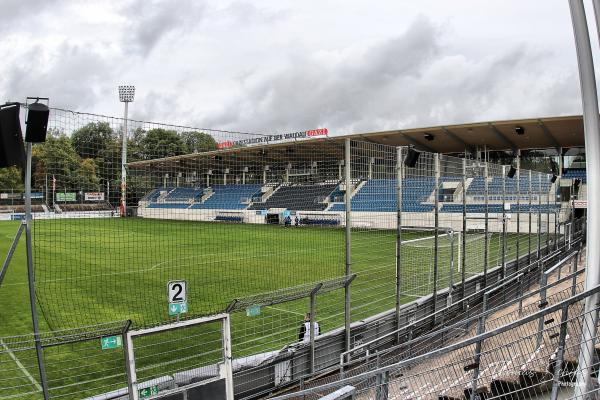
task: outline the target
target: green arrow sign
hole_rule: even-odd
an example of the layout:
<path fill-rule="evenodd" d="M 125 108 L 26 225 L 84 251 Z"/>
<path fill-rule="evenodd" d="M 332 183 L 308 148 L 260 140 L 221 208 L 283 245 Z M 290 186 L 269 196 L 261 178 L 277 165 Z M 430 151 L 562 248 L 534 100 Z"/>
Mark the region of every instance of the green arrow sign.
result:
<path fill-rule="evenodd" d="M 107 337 L 102 337 L 101 340 L 101 346 L 102 350 L 113 349 L 122 347 L 122 337 L 120 336 L 109 336 Z"/>
<path fill-rule="evenodd" d="M 187 302 L 182 302 L 184 303 L 169 303 L 168 310 L 169 317 L 170 316 L 176 316 L 180 314 L 187 313 L 188 309 Z"/>
<path fill-rule="evenodd" d="M 142 389 L 139 390 L 139 394 L 140 398 L 147 398 L 158 394 L 159 392 L 158 386 L 155 385 L 150 387 Z"/>

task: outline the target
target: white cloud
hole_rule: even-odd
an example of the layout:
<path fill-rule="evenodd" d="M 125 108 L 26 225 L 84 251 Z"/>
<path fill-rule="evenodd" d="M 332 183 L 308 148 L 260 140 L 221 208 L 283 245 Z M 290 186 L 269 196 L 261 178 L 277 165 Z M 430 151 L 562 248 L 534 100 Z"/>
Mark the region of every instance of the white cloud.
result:
<path fill-rule="evenodd" d="M 134 117 L 181 124 L 248 131 L 275 132 L 325 126 L 334 132 L 343 133 L 481 120 L 580 113 L 578 80 L 568 8 L 563 0 L 547 0 L 541 8 L 538 2 L 457 0 L 453 4 L 430 0 L 415 2 L 370 2 L 324 0 L 317 3 L 267 0 L 258 2 L 238 1 L 144 1 L 140 0 L 89 2 L 54 1 L 26 2 L 6 0 L 0 20 L 3 39 L 0 43 L 0 91 L 6 100 L 18 100 L 31 95 L 49 95 L 53 105 L 82 111 L 121 115 L 115 87 L 125 82 L 137 85 L 136 100 L 130 109 Z"/>

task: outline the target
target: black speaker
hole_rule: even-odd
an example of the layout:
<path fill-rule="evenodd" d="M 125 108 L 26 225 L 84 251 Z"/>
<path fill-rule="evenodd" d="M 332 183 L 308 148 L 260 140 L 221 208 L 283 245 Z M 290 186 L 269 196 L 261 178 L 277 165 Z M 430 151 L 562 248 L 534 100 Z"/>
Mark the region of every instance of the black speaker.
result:
<path fill-rule="evenodd" d="M 0 142 L 2 145 L 0 148 L 0 168 L 4 167 L 17 166 L 23 171 L 25 170 L 26 157 L 21 128 L 19 115 L 20 109 L 19 103 L 0 107 Z"/>
<path fill-rule="evenodd" d="M 557 179 L 557 175 L 553 174 L 550 180 L 552 182 L 550 183 L 555 183 Z"/>
<path fill-rule="evenodd" d="M 47 126 L 49 115 L 49 108 L 44 104 L 38 103 L 29 104 L 26 125 L 26 135 L 25 139 L 27 142 L 36 143 L 45 142 L 47 130 Z"/>
<path fill-rule="evenodd" d="M 574 189 L 575 194 L 578 190 L 581 183 L 581 180 L 579 179 L 574 179 L 573 183 Z"/>
<path fill-rule="evenodd" d="M 420 155 L 420 152 L 419 152 L 413 148 L 408 148 L 408 153 L 404 160 L 404 165 L 411 168 L 415 167 Z"/>
<path fill-rule="evenodd" d="M 516 172 L 516 168 L 513 167 L 515 166 L 511 166 L 507 174 L 508 179 L 509 178 L 513 178 L 514 177 Z"/>

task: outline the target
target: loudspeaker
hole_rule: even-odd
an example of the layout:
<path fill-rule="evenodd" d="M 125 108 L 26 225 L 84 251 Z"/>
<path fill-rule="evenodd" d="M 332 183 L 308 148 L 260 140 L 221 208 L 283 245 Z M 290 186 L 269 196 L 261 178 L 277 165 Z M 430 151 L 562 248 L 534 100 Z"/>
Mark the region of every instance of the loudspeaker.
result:
<path fill-rule="evenodd" d="M 574 191 L 576 193 L 577 193 L 580 185 L 581 184 L 581 180 L 580 179 L 576 179 L 573 181 Z"/>
<path fill-rule="evenodd" d="M 413 168 L 416 164 L 420 155 L 420 152 L 412 148 L 408 148 L 408 154 L 404 160 L 404 164 L 405 166 Z"/>
<path fill-rule="evenodd" d="M 513 178 L 515 176 L 516 172 L 516 168 L 513 167 L 515 166 L 511 166 L 509 172 L 508 170 L 507 177 L 509 178 Z"/>
<path fill-rule="evenodd" d="M 36 143 L 45 142 L 46 138 L 48 118 L 49 118 L 49 108 L 44 104 L 38 103 L 29 104 L 26 125 L 26 135 L 25 139 L 27 142 Z"/>
<path fill-rule="evenodd" d="M 552 182 L 550 183 L 555 183 L 557 179 L 557 176 L 554 174 L 553 174 L 550 180 Z"/>
<path fill-rule="evenodd" d="M 0 148 L 0 168 L 4 167 L 17 166 L 24 172 L 25 168 L 26 157 L 19 116 L 20 108 L 18 103 L 0 109 L 0 142 L 2 145 Z"/>

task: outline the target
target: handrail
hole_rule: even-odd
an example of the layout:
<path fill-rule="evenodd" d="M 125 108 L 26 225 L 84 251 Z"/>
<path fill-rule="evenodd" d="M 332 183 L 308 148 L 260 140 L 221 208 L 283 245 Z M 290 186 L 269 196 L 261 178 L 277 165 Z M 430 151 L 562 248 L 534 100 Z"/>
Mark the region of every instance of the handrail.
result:
<path fill-rule="evenodd" d="M 510 303 L 506 303 L 484 311 L 480 314 L 474 315 L 465 319 L 454 323 L 437 330 L 429 332 L 417 338 L 411 339 L 400 344 L 384 350 L 385 353 L 393 350 L 400 346 L 405 347 L 415 342 L 423 341 L 425 339 L 436 336 L 447 331 L 449 331 L 478 320 L 483 316 L 487 316 L 510 304 L 520 302 L 527 298 L 541 293 L 549 288 L 556 286 L 585 272 L 585 269 L 580 269 L 548 285 L 541 287 L 537 290 L 532 292 L 529 292 L 520 297 L 513 299 Z M 339 367 L 340 369 L 349 364 L 344 364 L 342 359 Z M 352 360 L 354 362 L 363 361 L 363 357 Z M 350 353 L 354 350 L 358 350 L 360 346 L 358 346 L 346 353 Z M 374 339 L 374 340 L 364 344 L 367 345 L 378 340 L 379 339 Z M 485 293 L 483 295 L 485 296 L 489 293 Z M 406 326 L 408 329 L 409 325 Z"/>
<path fill-rule="evenodd" d="M 515 271 L 514 273 L 497 282 L 491 287 L 485 287 L 474 293 L 457 301 L 457 302 L 438 310 L 433 313 L 421 318 L 393 331 L 387 333 L 377 338 L 365 343 L 359 345 L 340 354 L 340 364 L 343 365 L 345 356 L 353 353 L 383 339 L 393 336 L 405 331 L 409 328 L 429 319 L 435 318 L 436 315 L 445 313 L 451 308 L 456 307 L 456 305 L 483 295 L 489 291 L 491 292 L 513 281 L 518 274 L 523 274 L 523 271 Z M 542 263 L 559 254 L 563 248 L 559 248 L 551 253 L 550 253 L 539 259 L 532 262 L 523 269 Z M 574 255 L 579 253 L 579 250 L 575 250 L 569 255 L 570 259 Z"/>
<path fill-rule="evenodd" d="M 322 391 L 337 387 L 348 385 L 355 381 L 363 381 L 373 377 L 405 366 L 409 364 L 460 349 L 485 340 L 514 328 L 536 320 L 546 315 L 560 310 L 588 297 L 600 292 L 600 285 L 575 295 L 552 306 L 545 309 L 506 324 L 490 331 L 485 332 L 459 342 L 432 351 L 425 354 L 421 355 L 386 366 L 382 367 L 350 377 L 340 379 L 334 382 L 318 386 L 318 390 Z M 273 397 L 272 400 L 282 400 L 296 398 L 313 393 L 316 388 L 313 388 L 279 396 Z M 596 308 L 590 311 L 595 312 L 600 306 L 596 304 Z"/>

